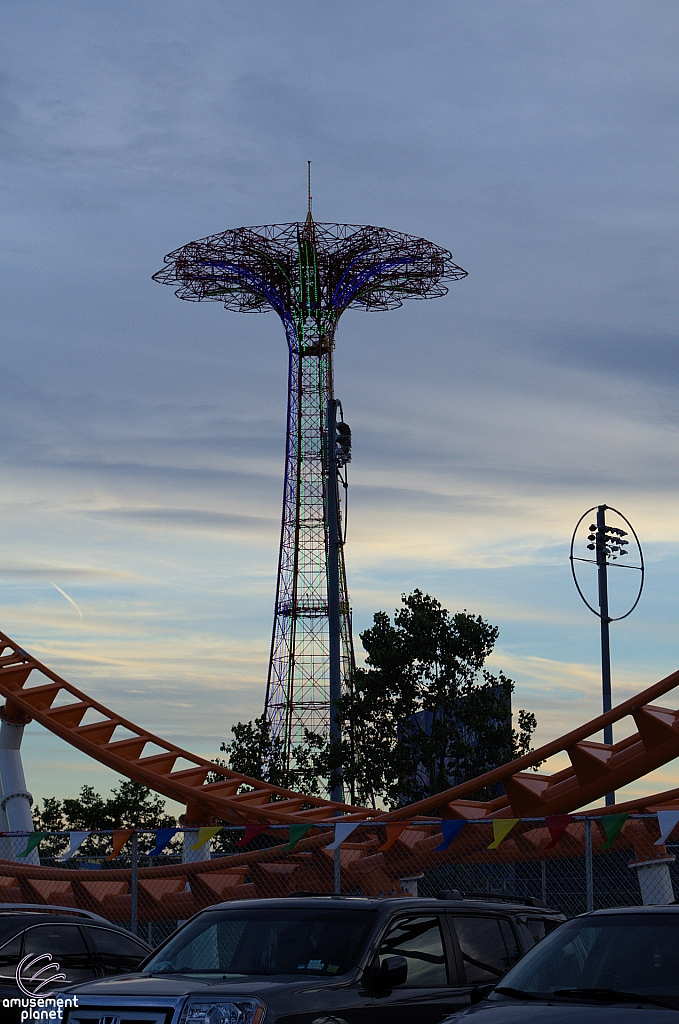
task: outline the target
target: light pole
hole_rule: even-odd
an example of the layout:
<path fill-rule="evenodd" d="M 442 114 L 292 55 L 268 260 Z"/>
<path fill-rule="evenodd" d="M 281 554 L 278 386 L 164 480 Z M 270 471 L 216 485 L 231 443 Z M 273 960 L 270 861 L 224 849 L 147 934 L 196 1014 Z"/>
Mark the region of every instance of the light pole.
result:
<path fill-rule="evenodd" d="M 611 710 L 612 704 L 609 627 L 611 622 L 626 618 L 637 606 L 643 588 L 645 572 L 641 547 L 637 536 L 631 524 L 619 511 L 603 504 L 589 509 L 579 519 L 572 536 L 569 558 L 574 581 L 579 594 L 583 601 L 600 620 L 602 679 L 602 701 L 604 714 Z M 621 567 L 640 570 L 640 585 L 635 601 L 624 615 L 611 617 L 609 611 L 608 586 L 608 567 Z M 597 567 L 598 610 L 587 601 L 579 584 L 574 565 L 575 561 L 594 563 Z M 628 531 L 606 523 L 606 510 L 616 513 L 629 527 L 635 541 L 639 556 L 640 565 L 623 564 L 617 560 L 628 555 Z M 596 509 L 596 522 L 589 525 L 587 550 L 595 552 L 594 559 L 573 555 L 577 532 L 584 518 Z M 613 732 L 612 723 L 603 727 L 604 743 L 613 746 Z M 615 793 L 608 793 L 605 799 L 607 807 L 615 803 Z"/>

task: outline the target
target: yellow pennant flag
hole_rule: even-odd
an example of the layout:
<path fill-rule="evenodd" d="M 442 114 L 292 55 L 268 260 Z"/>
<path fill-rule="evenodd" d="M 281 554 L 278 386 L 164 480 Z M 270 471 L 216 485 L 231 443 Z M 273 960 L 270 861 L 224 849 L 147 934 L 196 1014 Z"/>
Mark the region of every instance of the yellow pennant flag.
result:
<path fill-rule="evenodd" d="M 202 827 L 199 829 L 197 841 L 189 847 L 192 850 L 199 850 L 221 830 L 222 826 L 217 826 L 215 827 Z"/>
<path fill-rule="evenodd" d="M 510 819 L 493 819 L 493 831 L 494 837 L 493 841 L 489 844 L 488 849 L 496 849 L 521 819 L 519 818 L 514 818 Z"/>

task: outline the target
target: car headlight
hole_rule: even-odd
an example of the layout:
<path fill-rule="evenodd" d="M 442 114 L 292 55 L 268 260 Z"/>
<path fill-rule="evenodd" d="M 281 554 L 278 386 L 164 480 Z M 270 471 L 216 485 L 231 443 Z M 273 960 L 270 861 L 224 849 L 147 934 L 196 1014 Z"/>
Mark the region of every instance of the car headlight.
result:
<path fill-rule="evenodd" d="M 218 998 L 213 1000 L 205 999 L 189 1001 L 184 1007 L 179 1024 L 260 1024 L 266 1010 L 266 1006 L 258 1000 Z"/>

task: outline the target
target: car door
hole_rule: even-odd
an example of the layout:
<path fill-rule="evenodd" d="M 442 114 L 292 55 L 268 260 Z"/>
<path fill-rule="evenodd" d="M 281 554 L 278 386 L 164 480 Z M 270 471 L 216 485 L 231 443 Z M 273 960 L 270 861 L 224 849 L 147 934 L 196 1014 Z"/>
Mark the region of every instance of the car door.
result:
<path fill-rule="evenodd" d="M 83 928 L 98 954 L 99 963 L 104 975 L 109 976 L 132 972 L 136 970 L 140 962 L 148 956 L 148 949 L 132 936 L 110 929 L 88 925 L 84 925 Z"/>
<path fill-rule="evenodd" d="M 498 916 L 459 913 L 454 915 L 449 915 L 449 920 L 458 949 L 461 965 L 461 980 L 468 988 L 470 992 L 477 988 L 489 990 L 497 984 L 521 954 L 520 948 L 509 920 Z"/>
<path fill-rule="evenodd" d="M 45 990 L 57 991 L 67 985 L 89 981 L 97 976 L 96 963 L 77 924 L 63 923 L 47 923 L 29 927 L 24 934 L 23 959 L 30 955 L 37 957 L 47 953 L 55 966 L 46 974 L 42 974 L 37 982 L 32 980 L 34 972 L 43 968 L 48 964 L 48 960 L 41 960 L 33 969 L 29 961 L 22 972 L 22 978 L 27 989 L 32 991 L 39 980 L 58 974 L 65 975 L 65 980 L 50 982 L 45 986 Z"/>
<path fill-rule="evenodd" d="M 442 1016 L 467 1007 L 470 1001 L 468 995 L 459 989 L 456 960 L 445 925 L 438 913 L 400 914 L 391 921 L 381 940 L 378 953 L 378 967 L 384 959 L 393 956 L 404 956 L 408 966 L 408 976 L 405 983 L 388 990 L 373 989 L 376 1024 L 413 1024 L 414 1019 L 420 1024 L 435 1024 Z"/>
<path fill-rule="evenodd" d="M 0 947 L 0 993 L 3 997 L 7 995 L 16 996 L 18 990 L 16 984 L 16 970 L 21 958 L 23 935 L 23 931 L 6 941 Z"/>

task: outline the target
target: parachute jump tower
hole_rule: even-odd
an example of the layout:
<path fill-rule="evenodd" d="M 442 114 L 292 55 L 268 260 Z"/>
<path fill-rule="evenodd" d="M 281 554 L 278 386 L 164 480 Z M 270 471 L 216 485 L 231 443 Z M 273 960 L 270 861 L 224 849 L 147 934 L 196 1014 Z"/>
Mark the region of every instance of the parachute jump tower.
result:
<path fill-rule="evenodd" d="M 345 309 L 384 310 L 400 306 L 405 298 L 422 299 L 446 295 L 445 282 L 465 278 L 466 272 L 454 263 L 450 252 L 425 240 L 383 228 L 313 221 L 310 194 L 306 221 L 234 229 L 191 242 L 166 256 L 163 269 L 153 276 L 155 281 L 175 286 L 177 297 L 191 301 L 216 300 L 231 310 L 250 313 L 274 309 L 283 324 L 289 351 L 287 429 L 283 506 L 274 619 L 266 695 L 265 712 L 273 735 L 281 740 L 285 763 L 289 766 L 291 750 L 303 738 L 305 728 L 327 737 L 330 723 L 328 589 L 328 483 L 325 454 L 327 402 L 333 398 L 333 354 L 337 324 Z M 343 548 L 339 548 L 340 660 L 341 689 L 346 688 L 354 663 L 350 611 Z"/>

